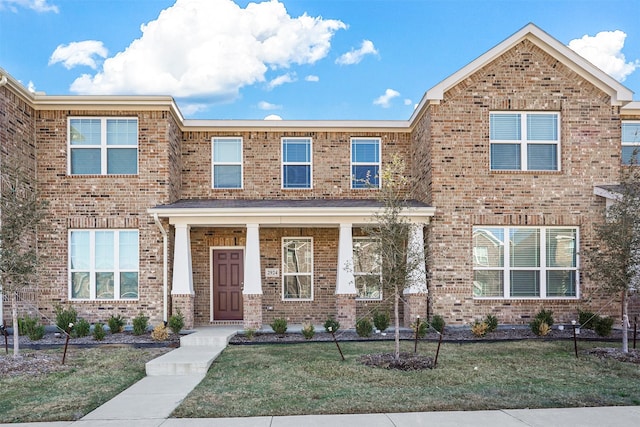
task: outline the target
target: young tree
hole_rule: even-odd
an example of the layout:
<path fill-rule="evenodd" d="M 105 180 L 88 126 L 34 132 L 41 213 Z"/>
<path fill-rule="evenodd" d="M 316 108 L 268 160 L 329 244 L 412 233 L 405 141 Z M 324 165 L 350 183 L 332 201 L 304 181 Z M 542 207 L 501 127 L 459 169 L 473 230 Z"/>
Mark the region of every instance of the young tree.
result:
<path fill-rule="evenodd" d="M 18 299 L 19 291 L 30 285 L 30 279 L 35 274 L 37 265 L 36 239 L 35 231 L 44 214 L 44 203 L 38 200 L 33 182 L 29 181 L 27 174 L 22 170 L 17 168 L 5 167 L 0 175 L 0 291 L 9 296 L 11 304 L 13 333 L 14 337 L 14 357 L 19 356 L 18 309 Z"/>
<path fill-rule="evenodd" d="M 628 304 L 631 293 L 636 292 L 640 289 L 640 174 L 639 166 L 630 166 L 624 170 L 620 185 L 616 186 L 613 191 L 616 195 L 614 203 L 607 208 L 604 222 L 596 226 L 597 248 L 585 252 L 589 261 L 588 276 L 593 280 L 598 282 L 601 289 L 612 295 L 619 293 L 621 297 L 622 313 L 622 352 L 628 352 L 628 329 L 629 325 Z"/>
<path fill-rule="evenodd" d="M 395 359 L 400 360 L 400 323 L 399 308 L 404 290 L 411 286 L 415 286 L 415 282 L 412 278 L 424 271 L 424 242 L 412 242 L 410 238 L 410 228 L 412 224 L 403 213 L 409 206 L 407 199 L 409 181 L 405 174 L 405 164 L 397 154 L 388 165 L 381 171 L 381 190 L 379 199 L 383 205 L 382 211 L 374 216 L 372 225 L 365 228 L 368 235 L 378 242 L 379 259 L 383 292 L 393 294 L 395 349 Z"/>

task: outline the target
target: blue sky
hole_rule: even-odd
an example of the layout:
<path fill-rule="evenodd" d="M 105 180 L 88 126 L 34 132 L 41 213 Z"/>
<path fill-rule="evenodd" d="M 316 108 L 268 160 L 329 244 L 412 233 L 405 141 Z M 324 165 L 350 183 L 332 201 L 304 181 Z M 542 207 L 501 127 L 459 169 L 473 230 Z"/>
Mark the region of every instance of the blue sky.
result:
<path fill-rule="evenodd" d="M 292 120 L 340 119 L 408 120 L 424 92 L 532 21 L 563 44 L 569 45 L 635 92 L 634 100 L 640 100 L 640 17 L 638 0 L 287 0 L 260 2 L 211 0 L 0 0 L 0 66 L 32 90 L 54 94 L 142 94 L 173 95 L 186 118 L 229 119 L 261 119 L 273 115 Z"/>

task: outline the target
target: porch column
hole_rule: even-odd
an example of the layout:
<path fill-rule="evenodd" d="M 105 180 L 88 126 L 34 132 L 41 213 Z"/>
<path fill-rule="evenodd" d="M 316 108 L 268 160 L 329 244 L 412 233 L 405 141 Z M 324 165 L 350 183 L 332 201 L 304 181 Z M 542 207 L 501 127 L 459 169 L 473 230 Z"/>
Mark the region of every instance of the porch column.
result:
<path fill-rule="evenodd" d="M 428 299 L 427 292 L 427 282 L 425 266 L 424 237 L 423 224 L 411 224 L 409 232 L 408 249 L 408 261 L 409 265 L 416 266 L 411 272 L 408 278 L 408 285 L 403 292 L 405 301 L 404 319 L 405 327 L 416 321 L 417 315 L 426 320 Z"/>
<path fill-rule="evenodd" d="M 190 226 L 187 224 L 175 224 L 175 231 L 174 258 L 173 266 L 172 294 L 172 302 L 174 309 L 180 309 L 185 319 L 185 329 L 193 328 L 194 324 L 194 301 L 195 295 L 193 287 L 192 261 L 191 257 L 190 234 Z"/>
<path fill-rule="evenodd" d="M 356 299 L 357 293 L 354 276 L 352 224 L 350 223 L 340 224 L 338 248 L 338 259 L 336 289 L 336 303 L 337 319 L 343 328 L 354 328 L 356 321 Z"/>
<path fill-rule="evenodd" d="M 246 242 L 244 266 L 243 305 L 243 310 L 244 328 L 258 329 L 262 327 L 262 295 L 260 245 L 259 224 L 246 224 Z"/>

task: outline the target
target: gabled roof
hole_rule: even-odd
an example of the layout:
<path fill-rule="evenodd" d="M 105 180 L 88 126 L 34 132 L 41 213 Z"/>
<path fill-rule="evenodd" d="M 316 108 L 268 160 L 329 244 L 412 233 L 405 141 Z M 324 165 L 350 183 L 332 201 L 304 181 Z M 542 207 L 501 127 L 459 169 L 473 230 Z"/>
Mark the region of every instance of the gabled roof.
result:
<path fill-rule="evenodd" d="M 464 67 L 448 77 L 427 91 L 410 119 L 411 122 L 420 115 L 423 108 L 430 103 L 438 103 L 444 98 L 444 93 L 461 82 L 522 41 L 528 40 L 606 93 L 610 95 L 612 105 L 622 105 L 632 101 L 633 91 L 625 87 L 612 77 L 566 46 L 533 24 L 530 23 Z"/>

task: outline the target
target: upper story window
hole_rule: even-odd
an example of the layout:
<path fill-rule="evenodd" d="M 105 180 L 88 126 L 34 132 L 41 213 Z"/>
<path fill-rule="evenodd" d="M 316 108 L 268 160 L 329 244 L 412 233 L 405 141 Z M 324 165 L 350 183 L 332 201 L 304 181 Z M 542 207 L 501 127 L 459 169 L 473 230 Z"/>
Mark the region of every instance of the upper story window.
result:
<path fill-rule="evenodd" d="M 313 300 L 313 240 L 309 237 L 297 237 L 295 238 L 283 238 L 283 300 Z"/>
<path fill-rule="evenodd" d="M 559 113 L 517 112 L 491 112 L 490 117 L 490 170 L 551 171 L 560 171 L 560 146 Z"/>
<path fill-rule="evenodd" d="M 216 189 L 238 189 L 242 188 L 243 177 L 242 148 L 242 138 L 238 137 L 214 137 L 212 140 L 212 150 L 213 154 L 212 165 L 212 186 Z"/>
<path fill-rule="evenodd" d="M 110 175 L 119 174 L 134 175 L 138 173 L 138 120 L 134 118 L 69 118 L 68 125 L 69 175 Z"/>
<path fill-rule="evenodd" d="M 632 164 L 636 165 L 640 164 L 640 121 L 626 121 L 622 123 L 622 163 L 626 165 Z"/>
<path fill-rule="evenodd" d="M 138 230 L 70 230 L 69 235 L 69 291 L 71 299 L 101 300 L 138 299 L 139 257 L 139 241 Z"/>
<path fill-rule="evenodd" d="M 352 179 L 351 188 L 355 189 L 368 188 L 380 188 L 380 138 L 351 138 L 351 175 Z"/>
<path fill-rule="evenodd" d="M 310 138 L 282 138 L 282 188 L 287 189 L 308 189 L 312 188 L 312 142 Z"/>
<path fill-rule="evenodd" d="M 474 297 L 509 298 L 576 298 L 578 294 L 577 242 L 578 238 L 578 229 L 574 227 L 473 227 Z"/>
<path fill-rule="evenodd" d="M 382 300 L 382 292 L 381 281 L 382 277 L 381 268 L 381 256 L 378 241 L 369 237 L 357 237 L 353 239 L 353 260 L 354 266 L 353 271 L 357 293 L 357 299 Z"/>

